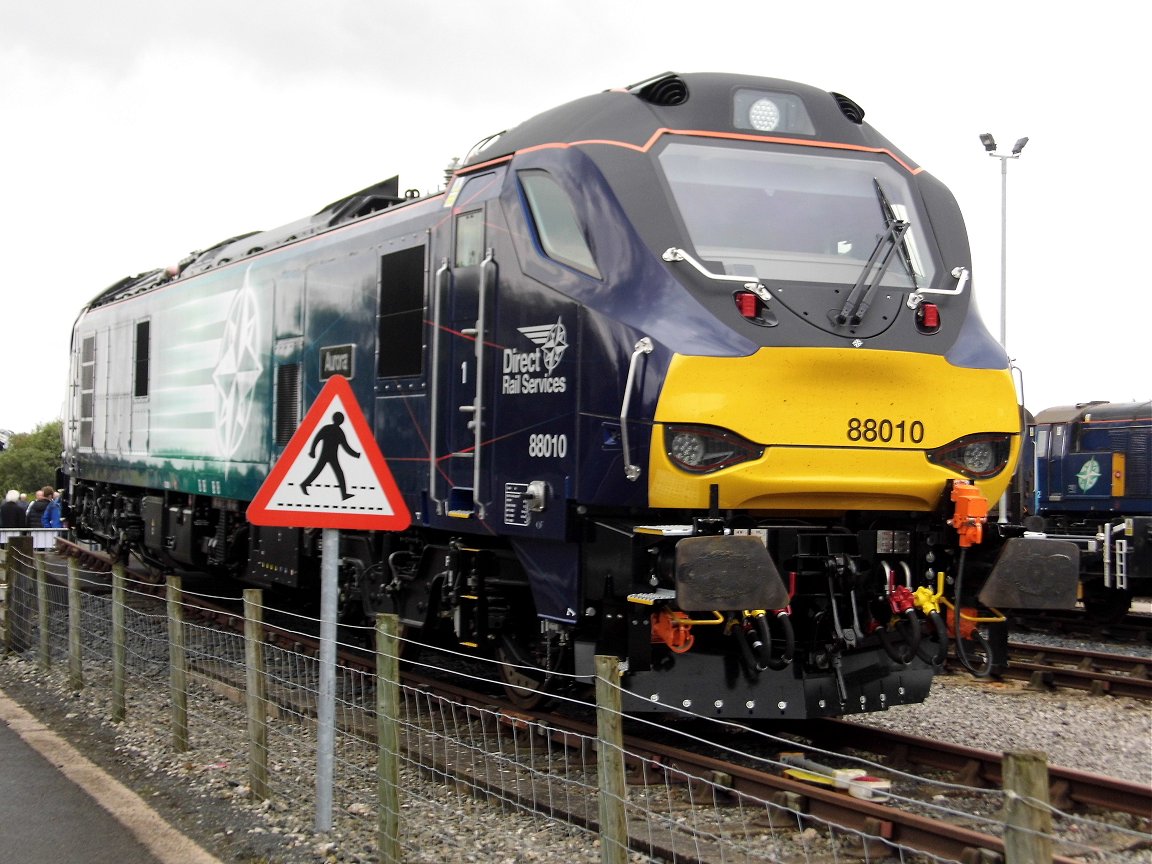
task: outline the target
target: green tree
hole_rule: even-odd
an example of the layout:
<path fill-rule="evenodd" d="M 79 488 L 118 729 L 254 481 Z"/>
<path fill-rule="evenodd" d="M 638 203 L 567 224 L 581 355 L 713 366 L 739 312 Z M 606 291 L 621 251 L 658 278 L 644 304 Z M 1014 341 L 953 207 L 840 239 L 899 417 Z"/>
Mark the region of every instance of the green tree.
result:
<path fill-rule="evenodd" d="M 62 448 L 62 421 L 58 420 L 39 425 L 31 433 L 18 433 L 12 435 L 5 450 L 0 453 L 0 499 L 8 490 L 13 489 L 31 494 L 46 485 L 55 485 L 57 469 L 60 465 Z"/>

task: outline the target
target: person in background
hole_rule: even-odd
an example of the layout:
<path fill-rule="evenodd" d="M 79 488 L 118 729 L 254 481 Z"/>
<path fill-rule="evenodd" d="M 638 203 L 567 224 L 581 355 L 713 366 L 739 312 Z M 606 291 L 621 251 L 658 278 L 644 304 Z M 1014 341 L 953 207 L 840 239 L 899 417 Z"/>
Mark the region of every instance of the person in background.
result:
<path fill-rule="evenodd" d="M 41 489 L 37 490 L 35 494 L 35 498 L 28 506 L 26 513 L 26 527 L 37 528 L 43 527 L 43 515 L 51 500 L 55 490 L 51 486 L 46 486 Z"/>
<path fill-rule="evenodd" d="M 48 504 L 43 513 L 42 520 L 42 526 L 46 528 L 61 529 L 63 526 L 61 515 L 60 491 L 54 489 Z M 44 487 L 46 492 L 48 487 Z"/>
<path fill-rule="evenodd" d="M 4 501 L 0 506 L 0 528 L 25 528 L 26 524 L 25 506 L 20 503 L 20 493 L 16 490 L 8 490 Z"/>

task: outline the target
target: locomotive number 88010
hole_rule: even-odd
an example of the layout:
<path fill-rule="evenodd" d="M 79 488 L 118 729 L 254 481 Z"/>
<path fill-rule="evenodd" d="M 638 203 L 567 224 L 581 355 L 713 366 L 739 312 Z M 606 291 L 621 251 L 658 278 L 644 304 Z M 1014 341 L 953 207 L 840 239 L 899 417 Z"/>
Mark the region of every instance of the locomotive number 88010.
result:
<path fill-rule="evenodd" d="M 345 376 L 413 518 L 405 530 L 345 534 L 340 565 L 342 619 L 359 622 L 381 610 L 396 612 L 414 635 L 510 660 L 509 693 L 529 705 L 607 652 L 625 659 L 629 711 L 679 709 L 719 716 L 790 718 L 872 711 L 924 699 L 949 638 L 980 671 L 999 662 L 987 623 L 1003 607 L 1073 603 L 1076 547 L 987 520 L 987 503 L 1005 491 L 1020 451 L 1021 416 L 1005 353 L 986 331 L 971 302 L 970 255 L 962 217 L 950 192 L 869 126 L 853 100 L 793 82 L 728 74 L 666 75 L 564 104 L 489 140 L 456 168 L 447 188 L 436 196 L 401 195 L 393 178 L 279 229 L 232 238 L 171 267 L 124 279 L 95 297 L 76 320 L 64 466 L 76 532 L 166 569 L 200 568 L 310 596 L 317 590 L 317 532 L 251 524 L 245 510 L 328 376 Z M 359 494 L 318 480 L 309 495 Z"/>

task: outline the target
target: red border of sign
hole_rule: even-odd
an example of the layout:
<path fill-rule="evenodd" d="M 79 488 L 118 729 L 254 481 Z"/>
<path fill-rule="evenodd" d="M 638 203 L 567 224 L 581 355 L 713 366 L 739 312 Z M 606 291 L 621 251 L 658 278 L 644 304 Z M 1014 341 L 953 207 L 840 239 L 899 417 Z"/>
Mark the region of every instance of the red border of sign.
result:
<path fill-rule="evenodd" d="M 410 513 L 374 437 L 348 379 L 339 375 L 329 378 L 247 509 L 247 518 L 250 523 L 261 526 L 380 530 L 394 531 L 406 529 L 411 523 Z M 342 512 L 267 510 L 268 505 L 285 480 L 288 473 L 321 424 L 326 422 L 328 409 L 338 396 L 341 400 L 346 418 L 360 443 L 362 455 L 366 456 L 386 499 L 393 510 L 393 514 L 370 514 Z"/>

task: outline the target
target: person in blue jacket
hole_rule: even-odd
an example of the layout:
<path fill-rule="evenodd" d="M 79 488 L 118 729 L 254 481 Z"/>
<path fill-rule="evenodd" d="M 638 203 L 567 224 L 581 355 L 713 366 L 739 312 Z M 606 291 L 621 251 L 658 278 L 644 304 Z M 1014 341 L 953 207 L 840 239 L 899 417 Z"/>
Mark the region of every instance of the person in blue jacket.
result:
<path fill-rule="evenodd" d="M 64 524 L 60 516 L 60 493 L 53 490 L 52 495 L 52 499 L 48 502 L 48 506 L 44 508 L 44 515 L 40 521 L 44 523 L 45 528 L 63 528 Z M 47 487 L 45 486 L 45 495 L 47 495 Z"/>
<path fill-rule="evenodd" d="M 50 491 L 50 487 L 45 487 L 44 491 L 45 495 L 49 502 L 44 510 L 41 518 L 42 526 L 46 528 L 52 528 L 57 529 L 63 527 L 61 515 L 60 497 L 60 493 L 54 489 Z"/>

